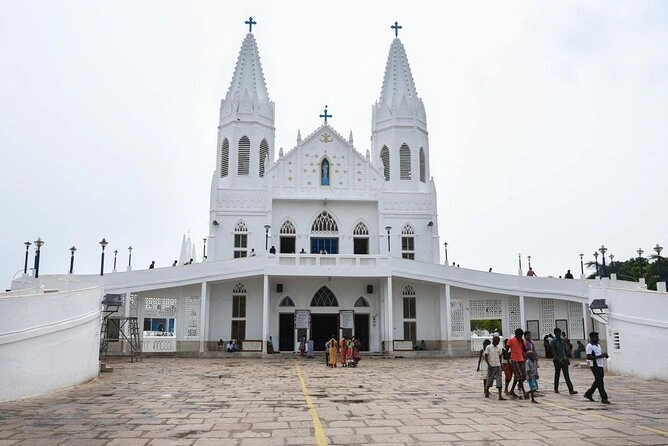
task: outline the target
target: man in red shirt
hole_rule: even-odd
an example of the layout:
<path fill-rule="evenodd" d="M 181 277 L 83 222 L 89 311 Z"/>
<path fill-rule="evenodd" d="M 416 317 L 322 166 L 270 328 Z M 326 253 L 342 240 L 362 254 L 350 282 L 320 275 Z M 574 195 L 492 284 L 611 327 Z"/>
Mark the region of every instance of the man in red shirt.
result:
<path fill-rule="evenodd" d="M 523 339 L 524 332 L 521 328 L 517 328 L 514 333 L 515 335 L 508 340 L 508 347 L 510 351 L 510 360 L 514 378 L 510 393 L 512 397 L 519 397 L 514 391 L 517 384 L 519 390 L 522 391 L 522 395 L 525 399 L 528 397 L 523 384 L 526 379 L 525 360 L 525 356 L 526 348 Z"/>

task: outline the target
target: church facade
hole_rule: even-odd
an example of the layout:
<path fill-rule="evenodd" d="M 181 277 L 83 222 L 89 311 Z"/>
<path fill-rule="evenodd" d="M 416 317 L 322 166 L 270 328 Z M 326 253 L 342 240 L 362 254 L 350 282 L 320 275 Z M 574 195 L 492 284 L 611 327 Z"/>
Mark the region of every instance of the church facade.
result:
<path fill-rule="evenodd" d="M 469 354 L 477 336 L 495 332 L 509 336 L 515 328 L 531 329 L 536 340 L 559 326 L 573 339 L 583 339 L 592 323 L 588 313 L 588 281 L 531 277 L 483 272 L 441 264 L 436 186 L 430 175 L 427 113 L 415 87 L 406 51 L 398 36 L 391 40 L 380 96 L 372 108 L 371 150 L 363 153 L 355 148 L 352 134 L 346 138 L 327 122 L 330 115 L 325 106 L 322 125 L 303 138 L 300 133 L 292 150 L 275 149 L 275 105 L 270 99 L 254 35 L 249 32 L 243 40 L 229 90 L 221 101 L 216 148 L 216 163 L 210 190 L 208 257 L 201 262 L 174 267 L 110 273 L 101 281 L 103 294 L 118 294 L 122 303 L 119 314 L 139 320 L 143 350 L 205 355 L 220 349 L 218 344 L 234 338 L 245 352 L 267 353 L 267 340 L 271 337 L 274 351 L 294 352 L 301 338 L 314 338 L 315 350 L 323 350 L 329 336 L 357 336 L 366 352 L 410 351 L 415 344 L 424 340 L 428 350 L 445 355 Z M 41 281 L 59 283 L 64 278 L 44 276 Z M 123 342 L 111 346 L 123 349 Z"/>

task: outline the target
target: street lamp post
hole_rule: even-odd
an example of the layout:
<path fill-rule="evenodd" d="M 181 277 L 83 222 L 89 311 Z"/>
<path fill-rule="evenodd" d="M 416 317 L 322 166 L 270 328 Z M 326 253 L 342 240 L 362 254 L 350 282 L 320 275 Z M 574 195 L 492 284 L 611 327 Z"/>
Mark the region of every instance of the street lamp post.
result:
<path fill-rule="evenodd" d="M 132 250 L 132 246 L 129 246 L 128 248 L 129 254 L 128 267 L 128 271 L 131 271 L 132 267 L 131 268 Z"/>
<path fill-rule="evenodd" d="M 29 241 L 24 242 L 24 243 L 26 247 L 25 257 L 24 268 L 24 274 L 27 274 L 27 270 L 29 253 L 29 247 L 33 244 Z"/>
<path fill-rule="evenodd" d="M 39 266 L 41 247 L 44 243 L 44 240 L 43 242 L 39 236 L 38 238 L 34 243 L 36 247 L 35 261 L 34 264 L 35 274 L 35 278 L 39 278 Z"/>
<path fill-rule="evenodd" d="M 527 256 L 528 262 L 528 268 L 531 269 L 531 256 L 529 256 L 531 255 Z"/>
<path fill-rule="evenodd" d="M 207 237 L 203 238 L 203 261 L 206 260 L 206 247 Z"/>
<path fill-rule="evenodd" d="M 267 224 L 265 226 L 264 224 L 265 234 L 265 251 L 269 250 L 268 249 L 268 233 L 271 226 Z"/>
<path fill-rule="evenodd" d="M 521 254 L 522 253 L 518 253 L 518 260 L 519 270 L 521 270 L 522 269 Z"/>
<path fill-rule="evenodd" d="M 663 248 L 657 243 L 654 249 L 657 253 L 658 269 L 658 277 L 659 275 L 658 282 L 662 281 L 661 259 L 662 258 L 660 254 Z"/>
<path fill-rule="evenodd" d="M 602 254 L 602 262 L 603 270 L 602 277 L 604 277 L 606 276 L 606 272 L 605 255 L 608 249 L 603 245 L 602 244 L 598 251 Z"/>
<path fill-rule="evenodd" d="M 99 242 L 102 248 L 101 259 L 101 266 L 100 275 L 103 276 L 104 274 L 104 265 L 105 247 L 106 247 L 108 243 L 104 237 L 100 242 Z"/>
<path fill-rule="evenodd" d="M 599 251 L 595 251 L 594 254 L 595 260 L 596 272 L 596 276 L 599 276 L 599 270 L 597 261 L 599 253 L 597 252 Z"/>
<path fill-rule="evenodd" d="M 580 253 L 579 256 L 580 256 L 581 266 L 581 274 L 584 275 L 584 269 L 583 258 L 584 254 L 582 253 Z"/>
<path fill-rule="evenodd" d="M 447 265 L 449 264 L 448 259 L 448 251 L 447 246 L 448 248 L 448 243 L 446 242 L 444 242 L 445 254 L 445 264 Z"/>
<path fill-rule="evenodd" d="M 113 272 L 116 272 L 117 260 L 117 258 L 118 250 L 114 250 L 114 259 L 113 268 Z"/>
<path fill-rule="evenodd" d="M 644 251 L 640 248 L 637 251 L 638 256 L 638 260 L 640 269 L 640 277 L 643 277 L 642 264 L 642 255 Z"/>
<path fill-rule="evenodd" d="M 70 264 L 69 274 L 72 274 L 73 272 L 74 260 L 74 254 L 77 249 L 74 245 L 69 249 L 71 253 Z"/>
<path fill-rule="evenodd" d="M 388 250 L 388 254 L 391 250 L 390 239 L 390 232 L 392 228 L 392 227 L 388 225 L 385 228 L 387 232 L 387 238 Z"/>

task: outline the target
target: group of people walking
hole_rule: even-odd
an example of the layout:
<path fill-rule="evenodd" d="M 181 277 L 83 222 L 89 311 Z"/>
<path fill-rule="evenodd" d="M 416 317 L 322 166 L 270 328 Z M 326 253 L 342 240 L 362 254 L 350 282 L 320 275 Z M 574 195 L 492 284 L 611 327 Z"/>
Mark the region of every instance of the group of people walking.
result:
<path fill-rule="evenodd" d="M 530 399 L 535 403 L 535 397 L 538 390 L 539 368 L 538 355 L 530 333 L 517 327 L 512 338 L 504 340 L 504 346 L 500 347 L 500 336 L 494 336 L 491 341 L 485 340 L 479 354 L 477 370 L 484 386 L 484 396 L 488 398 L 490 394 L 489 390 L 495 381 L 499 400 L 505 400 L 502 394 L 502 373 L 505 380 L 505 395 L 514 398 Z M 570 395 L 578 394 L 570 380 L 569 369 L 572 345 L 561 329 L 557 327 L 554 331 L 554 337 L 549 342 L 547 335 L 544 339 L 545 343 L 546 357 L 551 357 L 554 365 L 554 393 L 559 393 L 559 383 L 562 374 L 566 383 Z M 599 336 L 597 332 L 590 332 L 589 337 L 589 342 L 585 349 L 588 364 L 594 377 L 594 382 L 584 395 L 586 399 L 593 401 L 594 392 L 598 389 L 603 404 L 610 404 L 604 385 L 604 366 L 608 355 L 602 351 L 599 342 Z M 526 381 L 528 390 L 523 386 Z M 515 392 L 516 387 L 521 395 Z M 512 387 L 508 389 L 512 380 Z"/>

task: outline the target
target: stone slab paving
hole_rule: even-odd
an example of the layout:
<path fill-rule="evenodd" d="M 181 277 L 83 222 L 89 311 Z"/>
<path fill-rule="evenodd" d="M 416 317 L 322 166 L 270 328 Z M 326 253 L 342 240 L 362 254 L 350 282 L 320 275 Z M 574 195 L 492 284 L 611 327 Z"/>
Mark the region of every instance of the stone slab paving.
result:
<path fill-rule="evenodd" d="M 668 445 L 668 382 L 643 380 L 622 376 L 606 376 L 606 385 L 612 405 L 586 401 L 582 395 L 593 379 L 588 368 L 571 368 L 571 377 L 580 395 L 570 396 L 566 393 L 552 394 L 552 364 L 543 360 L 540 388 L 545 391 L 536 404 L 523 400 L 498 401 L 495 397 L 485 399 L 482 394 L 482 384 L 475 373 L 476 359 L 364 359 L 358 368 L 326 368 L 321 357 L 311 360 L 280 354 L 266 359 L 218 358 L 214 359 L 146 358 L 140 364 L 124 359 L 111 360 L 114 371 L 80 386 L 45 396 L 0 404 L 0 445 L 164 446 L 255 445 L 381 444 L 386 445 L 532 445 L 559 446 Z"/>

